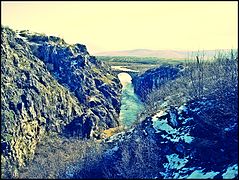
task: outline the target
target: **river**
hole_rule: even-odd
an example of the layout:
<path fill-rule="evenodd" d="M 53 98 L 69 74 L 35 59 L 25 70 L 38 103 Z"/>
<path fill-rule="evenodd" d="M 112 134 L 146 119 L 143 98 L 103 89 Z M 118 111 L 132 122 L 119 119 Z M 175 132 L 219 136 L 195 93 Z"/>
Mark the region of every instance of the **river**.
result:
<path fill-rule="evenodd" d="M 125 127 L 129 127 L 137 120 L 137 116 L 143 109 L 143 104 L 138 97 L 134 92 L 134 88 L 132 83 L 132 79 L 130 75 L 127 73 L 122 72 L 124 73 L 119 73 L 118 76 L 120 81 L 123 86 L 122 90 L 121 103 L 120 117 L 120 121 Z"/>

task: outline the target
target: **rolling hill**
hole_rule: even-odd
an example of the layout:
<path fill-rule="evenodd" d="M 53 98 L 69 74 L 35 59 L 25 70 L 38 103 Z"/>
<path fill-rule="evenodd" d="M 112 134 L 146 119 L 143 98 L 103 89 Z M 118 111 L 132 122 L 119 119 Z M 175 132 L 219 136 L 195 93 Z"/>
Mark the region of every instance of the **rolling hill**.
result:
<path fill-rule="evenodd" d="M 170 59 L 184 59 L 189 57 L 198 53 L 198 51 L 190 51 L 184 50 L 186 51 L 176 50 L 160 50 L 142 49 L 136 49 L 132 50 L 128 50 L 116 51 L 111 51 L 101 52 L 93 54 L 93 55 L 98 56 L 129 56 L 148 57 L 156 57 Z M 217 49 L 215 50 L 204 50 L 205 56 L 207 58 L 212 58 L 217 53 L 223 51 L 230 51 L 227 49 Z M 202 54 L 202 51 L 200 51 L 200 54 Z"/>

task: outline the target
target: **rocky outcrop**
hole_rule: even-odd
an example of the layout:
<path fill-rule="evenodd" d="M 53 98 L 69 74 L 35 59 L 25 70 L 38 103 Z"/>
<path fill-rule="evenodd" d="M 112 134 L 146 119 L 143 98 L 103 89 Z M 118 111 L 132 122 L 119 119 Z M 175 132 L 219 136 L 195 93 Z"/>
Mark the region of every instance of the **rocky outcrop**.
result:
<path fill-rule="evenodd" d="M 113 136 L 105 141 L 112 147 L 105 152 L 105 162 L 107 167 L 108 159 L 115 164 L 110 163 L 109 167 L 114 166 L 119 166 L 119 162 L 125 166 L 129 165 L 129 169 L 125 171 L 123 167 L 117 167 L 118 171 L 114 172 L 117 178 L 125 178 L 126 176 L 132 178 L 150 178 L 170 179 L 193 178 L 214 178 L 225 179 L 238 177 L 238 149 L 237 145 L 238 141 L 238 132 L 237 115 L 228 113 L 227 115 L 219 113 L 215 114 L 221 107 L 221 103 L 214 100 L 204 99 L 205 100 L 191 101 L 186 103 L 178 107 L 169 106 L 162 110 L 160 110 L 153 115 L 148 117 L 135 127 L 126 132 L 120 133 Z M 142 163 L 131 169 L 126 157 L 131 157 L 135 164 Z M 149 170 L 149 173 L 141 173 Z M 139 152 L 141 153 L 139 157 Z M 112 161 L 112 156 L 114 160 Z"/>
<path fill-rule="evenodd" d="M 95 127 L 103 129 L 114 127 L 118 125 L 118 121 L 117 120 L 120 109 L 120 103 L 119 98 L 121 86 L 119 80 L 111 73 L 110 68 L 94 57 L 90 56 L 85 46 L 80 44 L 70 45 L 66 44 L 63 39 L 50 36 L 45 36 L 37 33 L 32 34 L 27 31 L 21 31 L 17 34 L 22 40 L 28 43 L 34 55 L 43 61 L 46 65 L 48 70 L 58 82 L 70 90 L 77 98 L 79 102 L 83 104 L 92 111 L 83 115 L 80 121 L 85 121 L 83 117 L 87 116 L 91 117 L 95 116 L 90 124 L 95 124 Z M 73 129 L 69 129 L 70 133 Z M 100 117 L 101 121 L 98 120 Z"/>
<path fill-rule="evenodd" d="M 238 131 L 237 114 L 231 113 L 219 113 L 223 108 L 221 102 L 214 99 L 205 98 L 200 100 L 193 100 L 185 103 L 179 106 L 169 106 L 168 101 L 161 105 L 160 109 L 150 116 L 149 116 L 132 128 L 116 134 L 104 140 L 102 144 L 106 147 L 98 160 L 92 165 L 71 173 L 71 177 L 66 175 L 67 178 L 88 178 L 92 177 L 106 179 L 194 179 L 198 178 L 203 179 L 238 179 Z"/>
<path fill-rule="evenodd" d="M 143 74 L 135 76 L 132 81 L 134 85 L 135 91 L 136 94 L 141 97 L 141 100 L 144 101 L 146 100 L 148 94 L 149 94 L 156 89 L 160 88 L 160 86 L 171 80 L 173 80 L 177 78 L 180 74 L 183 69 L 183 66 L 181 65 L 162 65 L 159 67 L 154 69 L 150 69 L 143 73 Z"/>
<path fill-rule="evenodd" d="M 120 98 L 121 86 L 119 80 L 111 72 L 110 68 L 93 57 L 89 55 L 85 46 L 80 44 L 70 45 L 66 43 L 61 38 L 25 31 L 15 32 L 8 28 L 2 27 L 1 34 L 1 114 L 1 142 L 4 165 L 8 164 L 10 169 L 12 164 L 23 165 L 27 160 L 32 158 L 37 144 L 43 137 L 53 133 L 69 136 L 75 135 L 84 138 L 99 137 L 101 131 L 108 128 L 115 127 L 119 125 L 118 119 L 120 107 Z"/>

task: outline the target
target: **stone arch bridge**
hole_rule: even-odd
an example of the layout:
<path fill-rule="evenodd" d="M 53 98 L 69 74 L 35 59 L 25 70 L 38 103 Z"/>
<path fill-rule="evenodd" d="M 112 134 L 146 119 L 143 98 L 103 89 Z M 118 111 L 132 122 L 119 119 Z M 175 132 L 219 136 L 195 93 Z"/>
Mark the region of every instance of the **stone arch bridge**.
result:
<path fill-rule="evenodd" d="M 125 72 L 123 73 L 127 73 L 133 78 L 140 73 L 138 72 L 140 71 L 134 70 L 120 66 L 111 66 L 113 72 L 118 75 L 119 74 Z"/>

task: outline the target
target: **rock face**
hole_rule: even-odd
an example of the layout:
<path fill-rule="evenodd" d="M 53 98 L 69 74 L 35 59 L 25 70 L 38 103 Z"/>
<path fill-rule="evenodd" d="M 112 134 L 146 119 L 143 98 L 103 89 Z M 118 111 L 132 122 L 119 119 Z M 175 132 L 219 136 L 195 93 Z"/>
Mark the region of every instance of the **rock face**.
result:
<path fill-rule="evenodd" d="M 118 126 L 119 124 L 118 118 L 120 109 L 120 101 L 121 85 L 117 77 L 113 75 L 109 67 L 99 61 L 88 53 L 85 46 L 80 44 L 70 45 L 66 43 L 61 38 L 25 31 L 15 32 L 8 28 L 2 27 L 1 32 L 1 114 L 1 141 L 3 158 L 3 162 L 17 162 L 18 165 L 23 165 L 28 159 L 33 157 L 37 143 L 46 135 L 53 133 L 60 133 L 69 136 L 75 135 L 84 138 L 98 137 L 101 131 L 105 129 Z"/>
<path fill-rule="evenodd" d="M 134 128 L 128 131 L 111 137 L 106 141 L 112 148 L 106 152 L 105 156 L 117 165 L 117 161 L 121 161 L 127 167 L 127 163 L 125 153 L 122 149 L 128 149 L 133 150 L 131 157 L 137 160 L 137 150 L 135 150 L 134 143 L 139 144 L 148 144 L 139 152 L 145 152 L 146 159 L 144 168 L 143 162 L 139 167 L 143 167 L 143 171 L 148 169 L 148 167 L 153 166 L 149 173 L 143 173 L 135 167 L 124 172 L 120 167 L 119 172 L 115 172 L 117 178 L 124 178 L 127 176 L 131 178 L 150 178 L 170 179 L 193 178 L 221 178 L 225 179 L 238 177 L 238 145 L 238 132 L 237 115 L 228 113 L 228 115 L 215 113 L 221 106 L 219 102 L 213 100 L 206 99 L 188 102 L 178 107 L 168 107 L 155 113 L 155 114 L 147 118 Z M 138 158 L 138 163 L 143 157 L 143 155 Z M 113 161 L 111 157 L 116 158 Z"/>
<path fill-rule="evenodd" d="M 147 95 L 155 89 L 160 87 L 162 85 L 171 80 L 175 79 L 180 75 L 180 71 L 184 70 L 182 69 L 184 68 L 180 65 L 172 66 L 174 65 L 163 65 L 159 67 L 154 69 L 150 69 L 148 70 L 144 73 L 140 75 L 134 77 L 132 81 L 133 82 L 136 94 L 142 98 L 140 99 L 144 102 L 147 97 Z"/>

